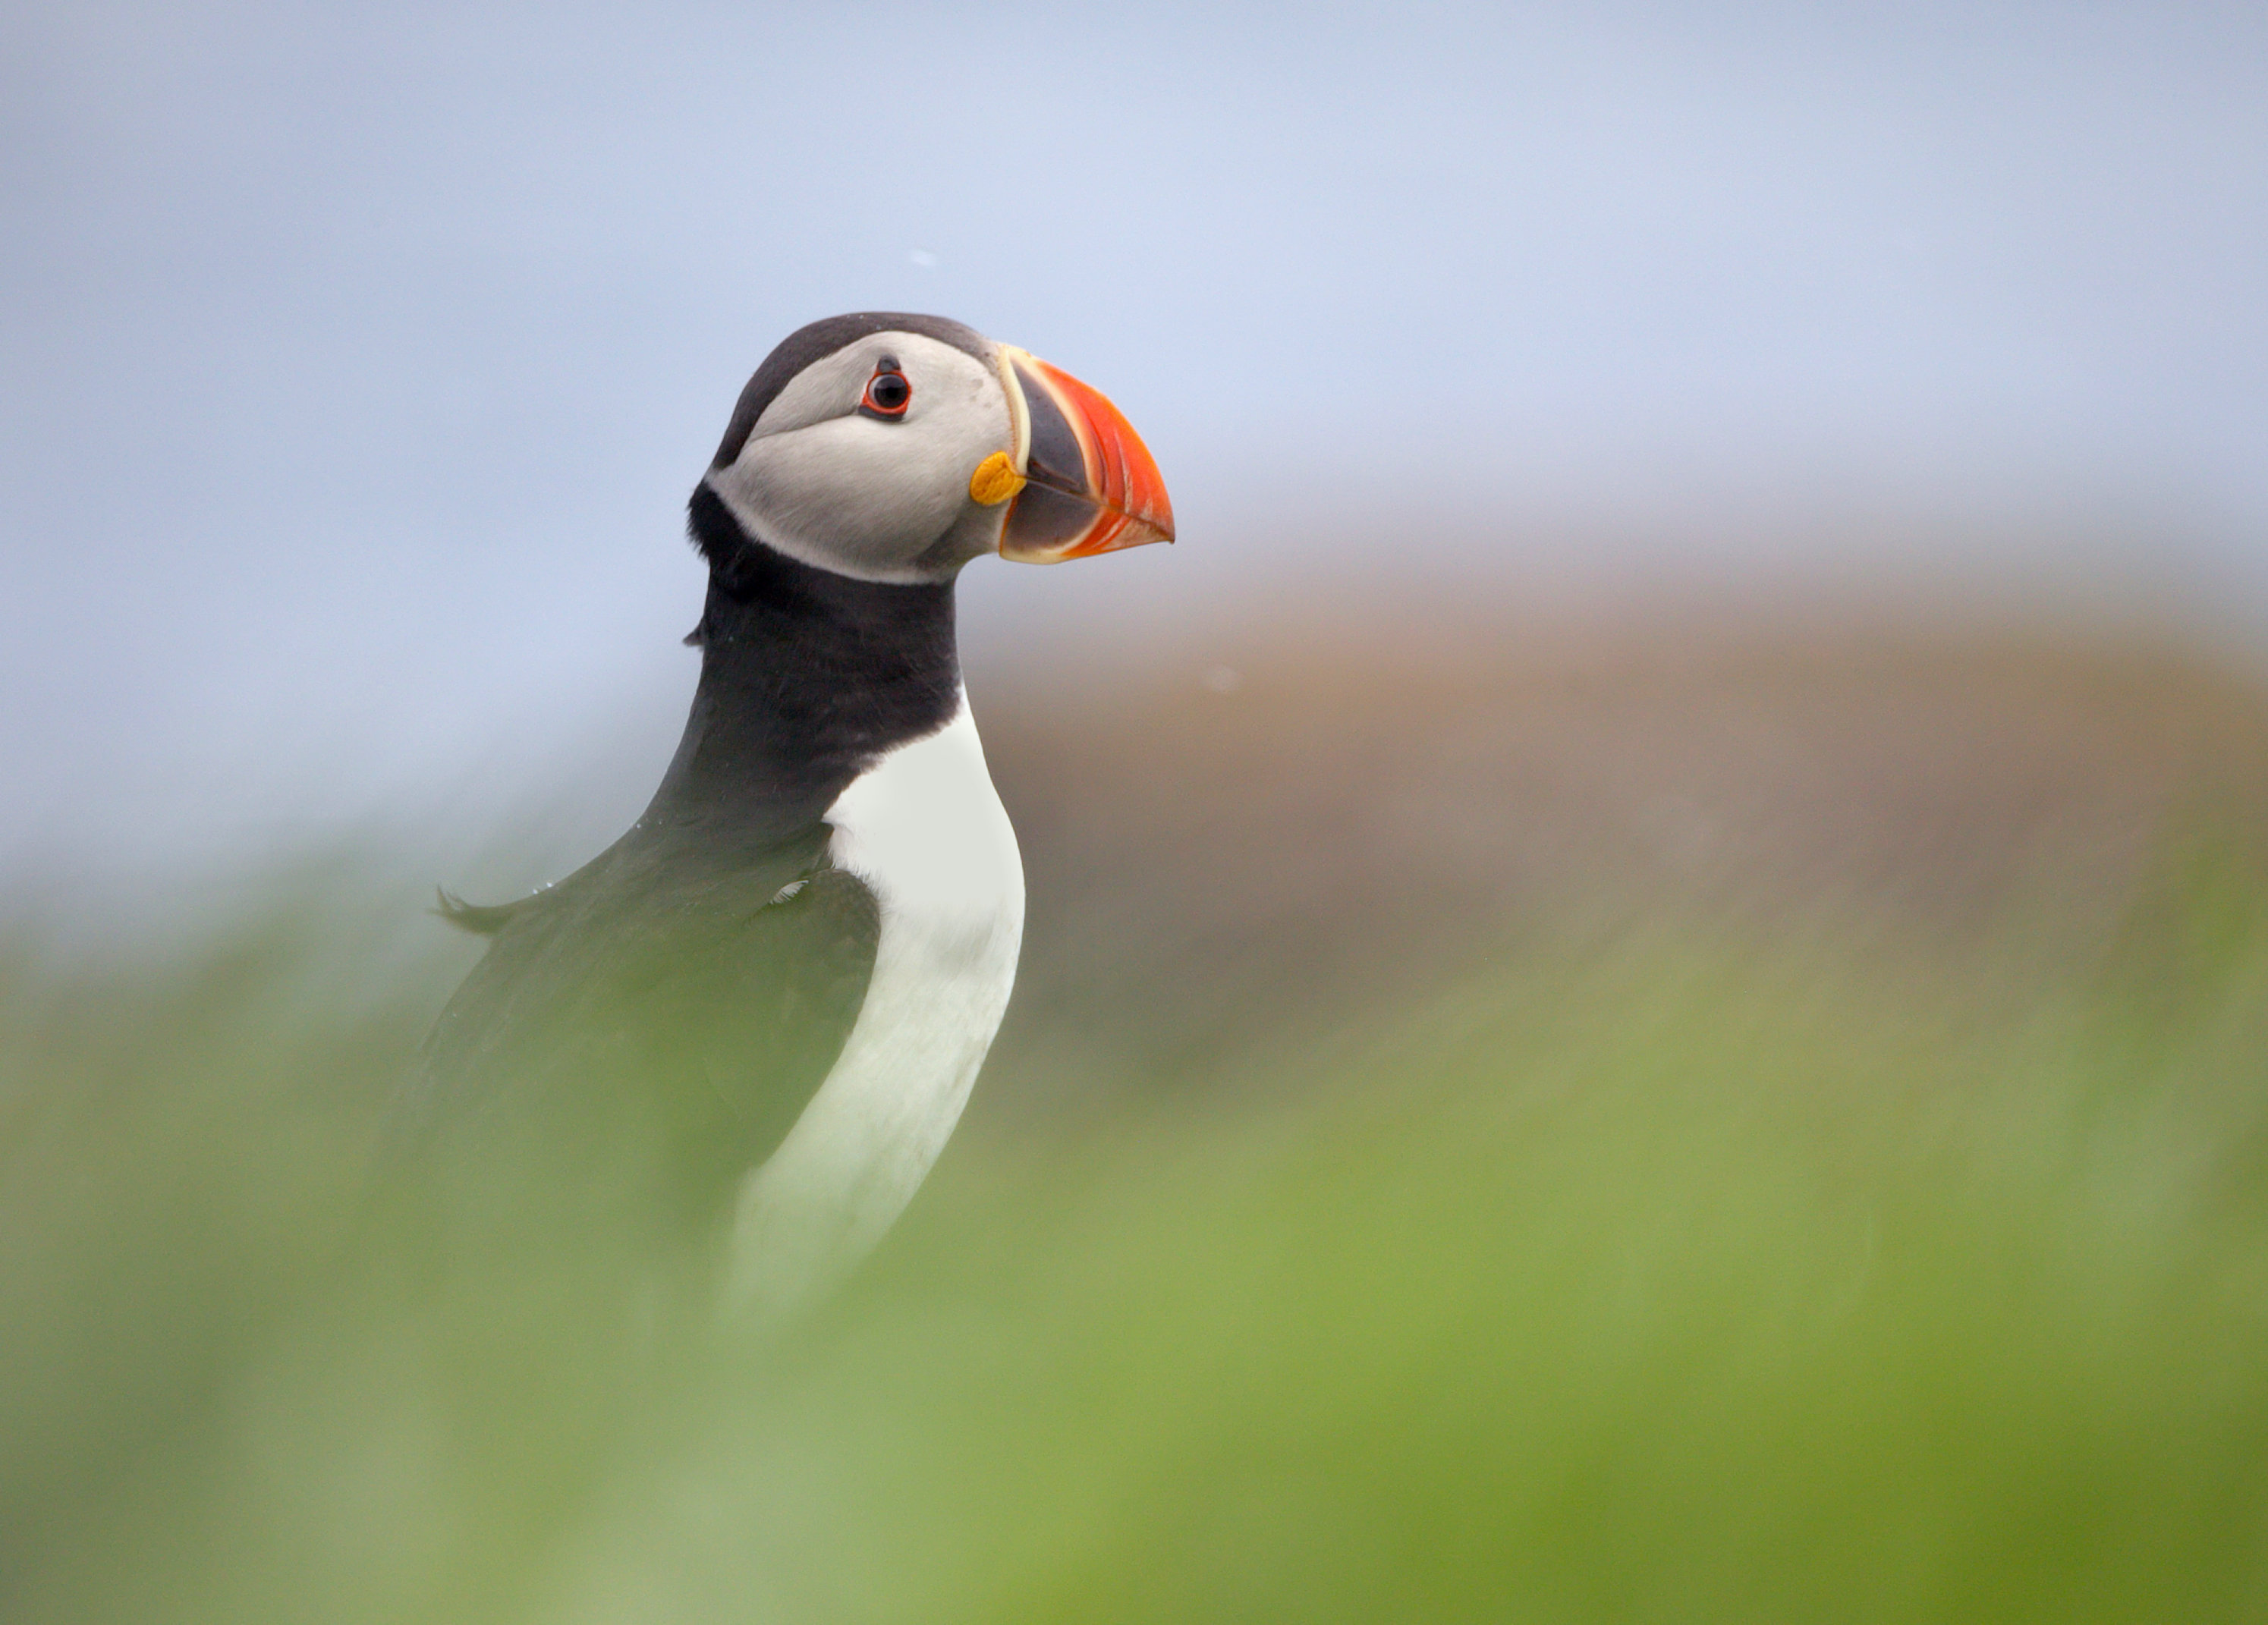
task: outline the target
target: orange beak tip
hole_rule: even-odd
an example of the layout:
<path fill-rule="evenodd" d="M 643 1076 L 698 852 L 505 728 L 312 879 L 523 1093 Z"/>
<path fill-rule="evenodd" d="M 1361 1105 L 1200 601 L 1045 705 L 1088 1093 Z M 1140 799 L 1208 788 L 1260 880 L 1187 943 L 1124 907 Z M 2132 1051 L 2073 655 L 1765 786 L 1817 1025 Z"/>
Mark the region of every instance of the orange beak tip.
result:
<path fill-rule="evenodd" d="M 1073 493 L 1068 479 L 1055 486 L 1058 494 L 1037 504 L 1061 523 L 1063 497 L 1087 506 L 1094 517 L 1084 528 L 1068 534 L 1044 523 L 1036 509 L 1028 526 L 1020 527 L 1018 511 L 1012 509 L 1005 526 L 1002 555 L 1034 562 L 1079 557 L 1174 539 L 1174 520 L 1161 474 L 1144 442 L 1118 408 L 1099 391 L 1056 366 L 1018 350 L 1013 369 L 1030 408 L 1057 414 L 1077 441 L 1082 489 Z M 1071 471 L 1059 467 L 1049 483 Z M 1044 402 L 1029 399 L 1043 392 Z"/>

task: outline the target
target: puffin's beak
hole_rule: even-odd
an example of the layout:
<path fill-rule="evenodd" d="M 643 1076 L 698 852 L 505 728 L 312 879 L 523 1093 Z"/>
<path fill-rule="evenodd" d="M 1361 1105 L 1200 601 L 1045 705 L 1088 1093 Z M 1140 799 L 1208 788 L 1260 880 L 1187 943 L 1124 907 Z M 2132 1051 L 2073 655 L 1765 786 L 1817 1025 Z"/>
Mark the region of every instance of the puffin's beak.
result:
<path fill-rule="evenodd" d="M 1003 558 L 1045 563 L 1174 539 L 1171 505 L 1157 466 L 1131 425 L 1104 394 L 1020 348 L 1002 345 L 1000 364 L 1014 421 L 1013 495 L 998 548 Z"/>

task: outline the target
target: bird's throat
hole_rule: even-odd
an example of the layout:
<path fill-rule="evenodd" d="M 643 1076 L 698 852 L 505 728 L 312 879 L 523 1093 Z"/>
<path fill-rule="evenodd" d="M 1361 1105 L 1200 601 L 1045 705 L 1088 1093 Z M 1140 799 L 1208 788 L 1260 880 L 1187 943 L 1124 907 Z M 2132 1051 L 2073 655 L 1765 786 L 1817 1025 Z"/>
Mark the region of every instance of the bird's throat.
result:
<path fill-rule="evenodd" d="M 703 665 L 681 744 L 642 824 L 737 826 L 755 840 L 791 833 L 819 817 L 858 774 L 886 752 L 943 727 L 955 715 L 960 688 L 953 581 L 895 585 L 859 580 L 801 563 L 751 538 L 704 483 L 689 507 L 691 536 L 710 563 L 710 582 L 697 635 Z"/>

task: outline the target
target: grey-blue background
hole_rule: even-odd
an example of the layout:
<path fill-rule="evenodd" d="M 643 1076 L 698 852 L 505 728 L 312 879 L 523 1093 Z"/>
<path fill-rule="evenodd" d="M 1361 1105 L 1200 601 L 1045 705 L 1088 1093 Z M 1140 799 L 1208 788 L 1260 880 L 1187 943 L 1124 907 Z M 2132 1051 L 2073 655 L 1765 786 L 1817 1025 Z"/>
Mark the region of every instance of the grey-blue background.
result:
<path fill-rule="evenodd" d="M 2268 19 L 2256 6 L 1128 7 L 1121 9 L 132 7 L 15 7 L 0 24 L 0 338 L 9 386 L 0 409 L 0 869 L 23 881 L 276 849 L 359 820 L 415 827 L 600 736 L 626 740 L 593 827 L 637 805 L 676 728 L 700 574 L 678 539 L 682 502 L 747 372 L 795 324 L 844 308 L 934 309 L 1036 349 L 1110 392 L 1149 439 L 1172 483 L 1184 543 L 1054 572 L 981 564 L 964 586 L 980 663 L 1400 578 L 1533 592 L 1928 575 L 2055 597 L 2083 577 L 2260 618 L 2268 468 Z"/>

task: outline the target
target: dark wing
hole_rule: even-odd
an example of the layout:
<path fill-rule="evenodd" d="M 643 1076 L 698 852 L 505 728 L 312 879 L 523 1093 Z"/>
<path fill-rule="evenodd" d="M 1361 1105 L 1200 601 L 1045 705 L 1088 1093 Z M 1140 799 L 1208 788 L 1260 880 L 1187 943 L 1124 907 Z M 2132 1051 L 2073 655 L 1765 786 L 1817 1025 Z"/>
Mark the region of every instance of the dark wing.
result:
<path fill-rule="evenodd" d="M 446 922 L 470 934 L 492 937 L 498 934 L 515 915 L 522 910 L 531 900 L 524 899 L 500 905 L 475 905 L 443 888 L 437 888 L 437 906 L 434 912 Z"/>
<path fill-rule="evenodd" d="M 502 1177 L 535 1155 L 546 1180 L 597 1180 L 593 1199 L 625 1198 L 656 1215 L 703 1225 L 720 1217 L 741 1176 L 776 1149 L 834 1062 L 863 1003 L 879 930 L 873 897 L 853 876 L 822 866 L 827 828 L 817 823 L 787 840 L 751 852 L 713 851 L 715 842 L 633 834 L 568 880 L 505 910 L 482 912 L 492 945 L 445 1010 L 431 1036 L 412 1131 L 420 1142 Z"/>

